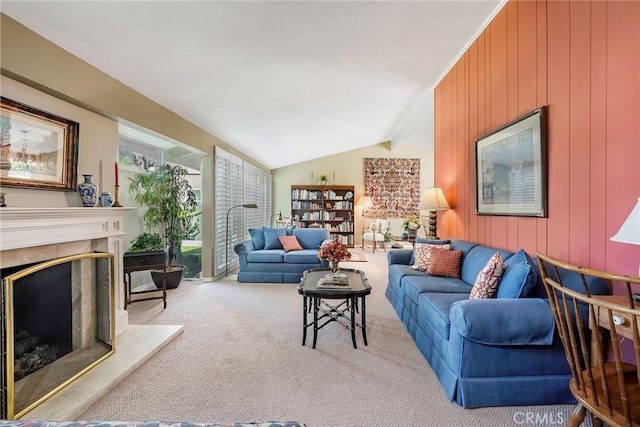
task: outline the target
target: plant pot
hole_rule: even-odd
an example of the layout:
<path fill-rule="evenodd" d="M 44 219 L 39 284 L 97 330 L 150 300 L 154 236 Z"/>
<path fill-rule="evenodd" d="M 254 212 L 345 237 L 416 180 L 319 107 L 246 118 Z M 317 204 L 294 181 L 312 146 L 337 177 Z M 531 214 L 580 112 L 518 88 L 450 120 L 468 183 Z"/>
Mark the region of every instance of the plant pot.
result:
<path fill-rule="evenodd" d="M 141 251 L 139 252 L 128 252 L 123 255 L 123 263 L 125 268 L 142 267 L 149 266 L 153 268 L 157 268 L 160 266 L 166 265 L 166 253 L 163 251 Z"/>
<path fill-rule="evenodd" d="M 407 232 L 408 236 L 408 238 L 416 238 L 417 234 L 417 230 L 413 230 L 409 229 Z"/>
<path fill-rule="evenodd" d="M 182 278 L 183 270 L 183 266 L 174 266 L 174 269 L 166 272 L 166 289 L 174 289 L 178 287 Z M 163 272 L 159 270 L 151 270 L 151 276 L 155 284 L 158 289 L 162 289 Z"/>

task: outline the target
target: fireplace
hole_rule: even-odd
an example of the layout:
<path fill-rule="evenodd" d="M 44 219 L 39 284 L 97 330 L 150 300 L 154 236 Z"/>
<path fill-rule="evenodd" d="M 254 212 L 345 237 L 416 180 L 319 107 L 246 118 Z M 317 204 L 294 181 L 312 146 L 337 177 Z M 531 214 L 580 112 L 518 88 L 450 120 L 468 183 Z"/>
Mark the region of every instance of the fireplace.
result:
<path fill-rule="evenodd" d="M 15 277 L 11 287 L 3 280 L 2 323 L 2 361 L 0 368 L 2 378 L 0 398 L 3 418 L 15 417 L 25 412 L 34 413 L 33 408 L 52 396 L 79 376 L 84 374 L 115 351 L 115 336 L 128 329 L 128 316 L 123 307 L 124 299 L 122 270 L 123 226 L 124 218 L 133 208 L 72 208 L 68 207 L 22 208 L 0 208 L 0 270 L 3 277 L 29 269 L 31 275 L 40 272 L 47 277 L 56 276 L 55 293 L 36 276 Z M 18 339 L 29 339 L 21 347 L 37 341 L 48 350 L 36 350 L 45 354 L 31 357 L 54 360 L 47 364 L 44 359 L 38 362 L 39 368 L 17 380 L 13 373 L 14 365 L 8 356 L 13 358 L 16 347 L 16 337 L 9 339 L 8 334 L 18 333 Z M 18 312 L 41 313 L 48 319 L 55 319 L 58 324 L 55 332 L 32 328 L 29 322 L 37 316 L 27 315 L 27 320 L 17 318 L 17 330 L 13 330 L 13 323 L 5 324 L 4 317 Z M 29 383 L 44 383 L 57 376 L 57 380 L 43 388 L 32 392 Z M 43 302 L 34 301 L 33 293 L 46 295 Z M 19 301 L 11 308 L 7 303 L 15 298 Z M 60 281 L 67 281 L 66 285 L 58 286 Z M 11 408 L 11 395 L 15 399 Z M 66 373 L 68 367 L 74 374 Z"/>
<path fill-rule="evenodd" d="M 18 418 L 99 363 L 114 353 L 113 255 L 102 253 L 84 253 L 64 257 L 36 264 L 12 273 L 17 267 L 2 269 L 3 280 L 2 299 L 4 303 L 2 314 L 2 349 L 5 356 L 5 367 L 2 371 L 2 418 Z"/>
<path fill-rule="evenodd" d="M 65 356 L 73 350 L 72 337 L 72 320 L 71 263 L 63 263 L 33 273 L 14 281 L 12 285 L 13 301 L 11 309 L 4 312 L 13 312 L 13 349 L 14 381 L 18 381 L 37 371 L 55 360 Z M 4 279 L 34 265 L 8 268 L 0 272 L 0 276 Z M 3 300 L 11 304 L 4 289 L 3 290 Z M 6 314 L 2 319 L 6 326 Z"/>

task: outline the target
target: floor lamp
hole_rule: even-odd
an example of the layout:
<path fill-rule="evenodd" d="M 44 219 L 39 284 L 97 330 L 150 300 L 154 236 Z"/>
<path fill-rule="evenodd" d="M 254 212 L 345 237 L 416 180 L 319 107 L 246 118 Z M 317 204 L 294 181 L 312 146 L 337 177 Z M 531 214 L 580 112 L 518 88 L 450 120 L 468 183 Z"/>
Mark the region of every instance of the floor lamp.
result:
<path fill-rule="evenodd" d="M 429 210 L 429 230 L 424 231 L 428 239 L 438 239 L 437 234 L 437 210 L 448 210 L 450 207 L 445 197 L 441 188 L 435 187 L 431 187 L 424 190 L 419 207 L 420 210 Z"/>
<path fill-rule="evenodd" d="M 226 269 L 225 273 L 225 277 L 228 277 L 228 272 L 229 268 L 228 259 L 229 237 L 229 215 L 232 210 L 239 207 L 245 208 L 256 209 L 258 208 L 257 204 L 253 203 L 247 204 L 241 204 L 233 206 L 227 211 L 226 216 L 226 231 L 225 254 L 225 265 Z"/>

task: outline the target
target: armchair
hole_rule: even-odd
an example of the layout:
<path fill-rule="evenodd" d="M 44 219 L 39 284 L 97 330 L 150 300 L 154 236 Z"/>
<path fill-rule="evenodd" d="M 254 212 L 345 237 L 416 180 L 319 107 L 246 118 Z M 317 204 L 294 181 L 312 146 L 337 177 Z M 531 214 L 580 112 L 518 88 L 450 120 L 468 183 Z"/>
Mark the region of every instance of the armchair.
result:
<path fill-rule="evenodd" d="M 366 241 L 371 241 L 374 254 L 377 247 L 379 243 L 386 253 L 385 238 L 385 234 L 389 225 L 389 220 L 385 219 L 376 219 L 376 221 L 372 223 L 367 227 L 364 227 L 362 238 L 362 249 L 364 250 Z"/>

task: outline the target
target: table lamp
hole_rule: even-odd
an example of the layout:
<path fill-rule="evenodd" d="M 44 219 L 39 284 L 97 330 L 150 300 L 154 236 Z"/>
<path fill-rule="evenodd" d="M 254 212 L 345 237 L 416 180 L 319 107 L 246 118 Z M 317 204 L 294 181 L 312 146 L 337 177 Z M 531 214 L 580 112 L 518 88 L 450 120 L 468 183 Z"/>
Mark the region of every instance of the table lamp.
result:
<path fill-rule="evenodd" d="M 437 234 L 437 210 L 448 210 L 450 207 L 445 197 L 441 188 L 437 187 L 431 187 L 424 190 L 421 198 L 421 202 L 419 206 L 419 210 L 429 210 L 429 215 L 428 234 L 425 229 L 426 237 L 430 239 L 438 239 Z"/>
<path fill-rule="evenodd" d="M 612 241 L 635 245 L 640 245 L 640 199 L 639 197 L 635 206 L 622 225 L 616 234 L 609 239 Z M 640 270 L 639 272 L 639 278 L 640 276 Z"/>
<path fill-rule="evenodd" d="M 373 206 L 373 202 L 370 196 L 366 195 L 361 196 L 361 197 L 358 202 L 358 206 L 362 206 L 362 216 L 364 217 L 366 212 L 369 208 Z"/>

